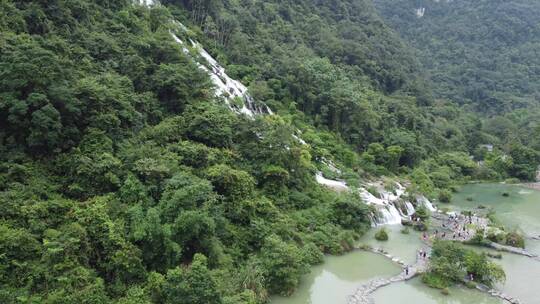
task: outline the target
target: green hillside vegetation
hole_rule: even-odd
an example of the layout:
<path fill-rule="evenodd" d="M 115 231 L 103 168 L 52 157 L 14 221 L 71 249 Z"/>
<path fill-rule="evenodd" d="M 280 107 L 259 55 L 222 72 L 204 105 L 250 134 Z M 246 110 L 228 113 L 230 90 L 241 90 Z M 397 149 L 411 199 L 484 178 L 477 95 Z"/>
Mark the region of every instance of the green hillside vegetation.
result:
<path fill-rule="evenodd" d="M 527 106 L 533 104 L 537 106 L 540 101 L 540 58 L 537 51 L 540 45 L 540 2 L 522 0 L 504 1 L 500 0 L 488 1 L 441 1 L 421 0 L 417 1 L 399 0 L 374 0 L 375 4 L 385 19 L 413 47 L 417 50 L 417 56 L 428 73 L 430 80 L 434 82 L 433 89 L 438 97 L 450 99 L 463 104 L 470 104 L 480 110 L 497 113 Z M 426 9 L 422 17 L 416 16 L 416 9 Z"/>
<path fill-rule="evenodd" d="M 360 181 L 380 174 L 411 177 L 415 188 L 434 197 L 442 189 L 450 189 L 456 182 L 479 177 L 483 170 L 468 156 L 491 135 L 482 128 L 482 119 L 452 103 L 434 100 L 410 49 L 384 24 L 368 1 L 330 1 L 283 3 L 268 1 L 227 2 L 219 1 L 176 2 L 149 8 L 125 0 L 109 1 L 56 0 L 50 1 L 0 1 L 0 303 L 264 303 L 270 294 L 291 294 L 311 265 L 322 262 L 323 254 L 340 254 L 352 249 L 353 241 L 369 228 L 373 210 L 353 194 L 332 192 L 317 185 L 314 176 L 319 169 L 329 177 L 345 179 L 354 187 Z M 229 74 L 246 84 L 254 98 L 269 105 L 277 114 L 250 118 L 230 112 L 221 98 L 215 98 L 211 80 L 171 37 L 170 31 L 198 40 L 226 66 Z M 530 169 L 538 163 L 538 152 L 518 142 L 502 154 L 484 154 L 490 179 L 511 176 L 530 178 Z M 342 172 L 332 172 L 321 160 L 332 160 Z M 191 30 L 183 33 L 173 18 L 183 22 Z M 308 142 L 303 145 L 294 135 Z"/>
<path fill-rule="evenodd" d="M 482 138 L 485 143 L 494 144 L 504 154 L 511 154 L 512 145 L 521 144 L 540 152 L 540 62 L 537 50 L 540 44 L 540 3 L 533 1 L 518 0 L 512 1 L 437 1 L 375 0 L 375 5 L 385 20 L 415 51 L 415 55 L 425 71 L 436 99 L 451 100 L 474 112 L 481 113 L 482 123 L 479 129 L 491 136 Z M 532 177 L 531 173 L 517 173 L 518 169 L 511 173 L 522 178 L 526 176 Z M 417 9 L 425 9 L 423 16 L 416 15 Z"/>

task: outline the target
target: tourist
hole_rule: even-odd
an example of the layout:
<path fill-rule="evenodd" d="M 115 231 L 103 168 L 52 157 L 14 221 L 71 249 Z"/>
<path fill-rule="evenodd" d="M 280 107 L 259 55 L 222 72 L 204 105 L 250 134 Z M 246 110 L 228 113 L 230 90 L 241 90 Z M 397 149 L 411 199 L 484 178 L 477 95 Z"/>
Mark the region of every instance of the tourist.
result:
<path fill-rule="evenodd" d="M 409 267 L 408 264 L 405 268 L 405 273 L 407 277 L 409 274 Z"/>

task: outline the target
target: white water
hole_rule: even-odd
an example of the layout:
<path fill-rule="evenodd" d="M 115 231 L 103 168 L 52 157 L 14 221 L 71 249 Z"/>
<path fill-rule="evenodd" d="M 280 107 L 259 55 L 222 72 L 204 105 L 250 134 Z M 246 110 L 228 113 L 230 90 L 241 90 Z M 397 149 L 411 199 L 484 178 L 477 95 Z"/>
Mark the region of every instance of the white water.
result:
<path fill-rule="evenodd" d="M 380 191 L 381 199 L 375 196 L 364 188 L 359 189 L 359 193 L 364 202 L 369 205 L 374 205 L 378 211 L 379 214 L 375 216 L 374 224 L 378 225 L 398 225 L 402 223 L 402 219 L 414 213 L 415 212 L 414 208 L 410 202 L 406 202 L 407 214 L 402 214 L 395 204 L 407 190 L 404 187 L 398 183 L 396 183 L 396 188 L 395 193 L 384 190 Z"/>
<path fill-rule="evenodd" d="M 316 173 L 316 181 L 320 184 L 328 187 L 333 189 L 337 191 L 347 191 L 350 189 L 349 188 L 345 182 L 327 179 L 323 176 L 321 172 Z"/>
<path fill-rule="evenodd" d="M 191 40 L 192 45 L 205 60 L 208 63 L 209 67 L 199 63 L 199 68 L 207 72 L 216 88 L 215 97 L 223 97 L 231 110 L 244 114 L 250 117 L 257 115 L 268 114 L 273 114 L 271 110 L 264 104 L 257 105 L 252 97 L 248 94 L 247 89 L 242 83 L 228 76 L 224 68 L 197 42 Z M 241 109 L 237 109 L 229 102 L 237 98 L 244 101 Z"/>
<path fill-rule="evenodd" d="M 398 225 L 402 223 L 402 217 L 397 208 L 392 204 L 384 206 L 383 206 L 378 209 L 379 213 L 380 213 L 380 217 L 376 217 L 375 221 L 377 225 Z"/>
<path fill-rule="evenodd" d="M 415 209 L 412 203 L 408 202 L 404 203 L 406 204 L 407 212 L 407 216 L 410 216 L 414 214 L 415 213 Z"/>
<path fill-rule="evenodd" d="M 192 46 L 197 52 L 206 62 L 206 64 L 199 62 L 192 56 L 199 68 L 208 73 L 215 88 L 215 96 L 223 98 L 230 109 L 235 112 L 244 114 L 249 117 L 253 117 L 257 115 L 268 114 L 272 115 L 273 113 L 269 107 L 263 103 L 256 103 L 254 99 L 249 95 L 247 87 L 240 82 L 228 76 L 223 67 L 196 41 L 190 40 Z M 183 53 L 187 55 L 191 55 L 187 45 L 178 36 L 171 32 L 171 35 L 175 41 L 182 46 Z M 150 7 L 159 4 L 154 0 L 137 0 L 138 4 Z M 178 26 L 180 30 L 186 32 L 187 28 L 180 22 L 173 20 L 173 23 Z M 241 108 L 230 102 L 236 99 L 243 101 Z"/>
<path fill-rule="evenodd" d="M 429 211 L 434 212 L 437 210 L 432 204 L 426 197 L 421 195 L 422 196 L 418 196 L 417 199 L 418 203 L 426 207 Z"/>

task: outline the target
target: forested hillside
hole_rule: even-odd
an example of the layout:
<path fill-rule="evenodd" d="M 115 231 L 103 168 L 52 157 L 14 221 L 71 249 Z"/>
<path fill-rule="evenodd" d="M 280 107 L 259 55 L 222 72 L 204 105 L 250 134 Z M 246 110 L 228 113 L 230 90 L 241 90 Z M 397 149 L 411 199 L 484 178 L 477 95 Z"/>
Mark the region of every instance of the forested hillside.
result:
<path fill-rule="evenodd" d="M 433 88 L 438 97 L 447 98 L 463 104 L 472 104 L 475 108 L 486 112 L 497 113 L 540 103 L 540 3 L 536 1 L 519 0 L 505 1 L 500 0 L 488 1 L 461 0 L 457 1 L 407 0 L 375 0 L 376 6 L 389 24 L 393 28 L 413 47 L 418 50 L 417 56 L 429 73 L 430 80 L 434 82 Z"/>
<path fill-rule="evenodd" d="M 474 1 L 470 0 L 446 1 L 374 0 L 375 5 L 389 26 L 399 33 L 406 43 L 415 50 L 415 55 L 421 64 L 436 99 L 448 100 L 463 105 L 465 109 L 478 113 L 483 123 L 478 128 L 491 136 L 482 140 L 487 143 L 493 144 L 503 152 L 510 153 L 511 146 L 520 143 L 540 152 L 540 55 L 538 51 L 540 47 L 540 3 L 536 1 L 515 0 L 511 1 Z M 475 153 L 478 159 L 482 158 L 481 153 Z"/>
<path fill-rule="evenodd" d="M 166 1 L 149 6 L 127 0 L 105 1 L 62 0 L 40 1 L 0 0 L 0 303 L 265 303 L 270 294 L 291 294 L 310 265 L 320 263 L 324 254 L 339 254 L 352 248 L 353 241 L 369 227 L 375 211 L 353 193 L 335 193 L 319 186 L 314 177 L 319 170 L 328 177 L 346 180 L 353 188 L 362 181 L 382 175 L 409 177 L 415 189 L 435 198 L 459 181 L 474 178 L 501 179 L 511 177 L 530 179 L 539 158 L 533 144 L 508 140 L 507 150 L 481 154 L 487 165 L 481 168 L 468 157 L 482 143 L 490 142 L 497 134 L 483 128 L 483 120 L 450 101 L 435 100 L 413 53 L 381 19 L 369 1 Z M 218 95 L 208 72 L 210 65 L 188 40 L 196 40 L 226 67 L 228 75 L 246 84 L 257 102 L 269 105 L 275 115 L 245 116 L 225 104 L 244 102 Z M 530 142 L 537 140 L 540 129 L 531 130 Z M 511 130 L 504 126 L 495 129 L 512 137 Z"/>

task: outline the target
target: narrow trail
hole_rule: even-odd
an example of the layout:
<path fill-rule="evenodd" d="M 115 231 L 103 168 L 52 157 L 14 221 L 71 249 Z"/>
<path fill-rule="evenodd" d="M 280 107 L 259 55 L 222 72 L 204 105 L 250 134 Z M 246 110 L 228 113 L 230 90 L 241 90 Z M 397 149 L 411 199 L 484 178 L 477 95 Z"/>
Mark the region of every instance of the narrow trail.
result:
<path fill-rule="evenodd" d="M 374 300 L 371 295 L 378 289 L 396 282 L 406 281 L 411 279 L 427 270 L 429 252 L 426 252 L 426 258 L 418 250 L 416 263 L 412 265 L 406 265 L 402 260 L 387 253 L 381 249 L 370 249 L 371 252 L 382 255 L 398 264 L 403 268 L 401 273 L 395 276 L 388 278 L 376 278 L 365 283 L 358 287 L 353 295 L 349 296 L 347 303 L 350 304 L 375 304 Z"/>

